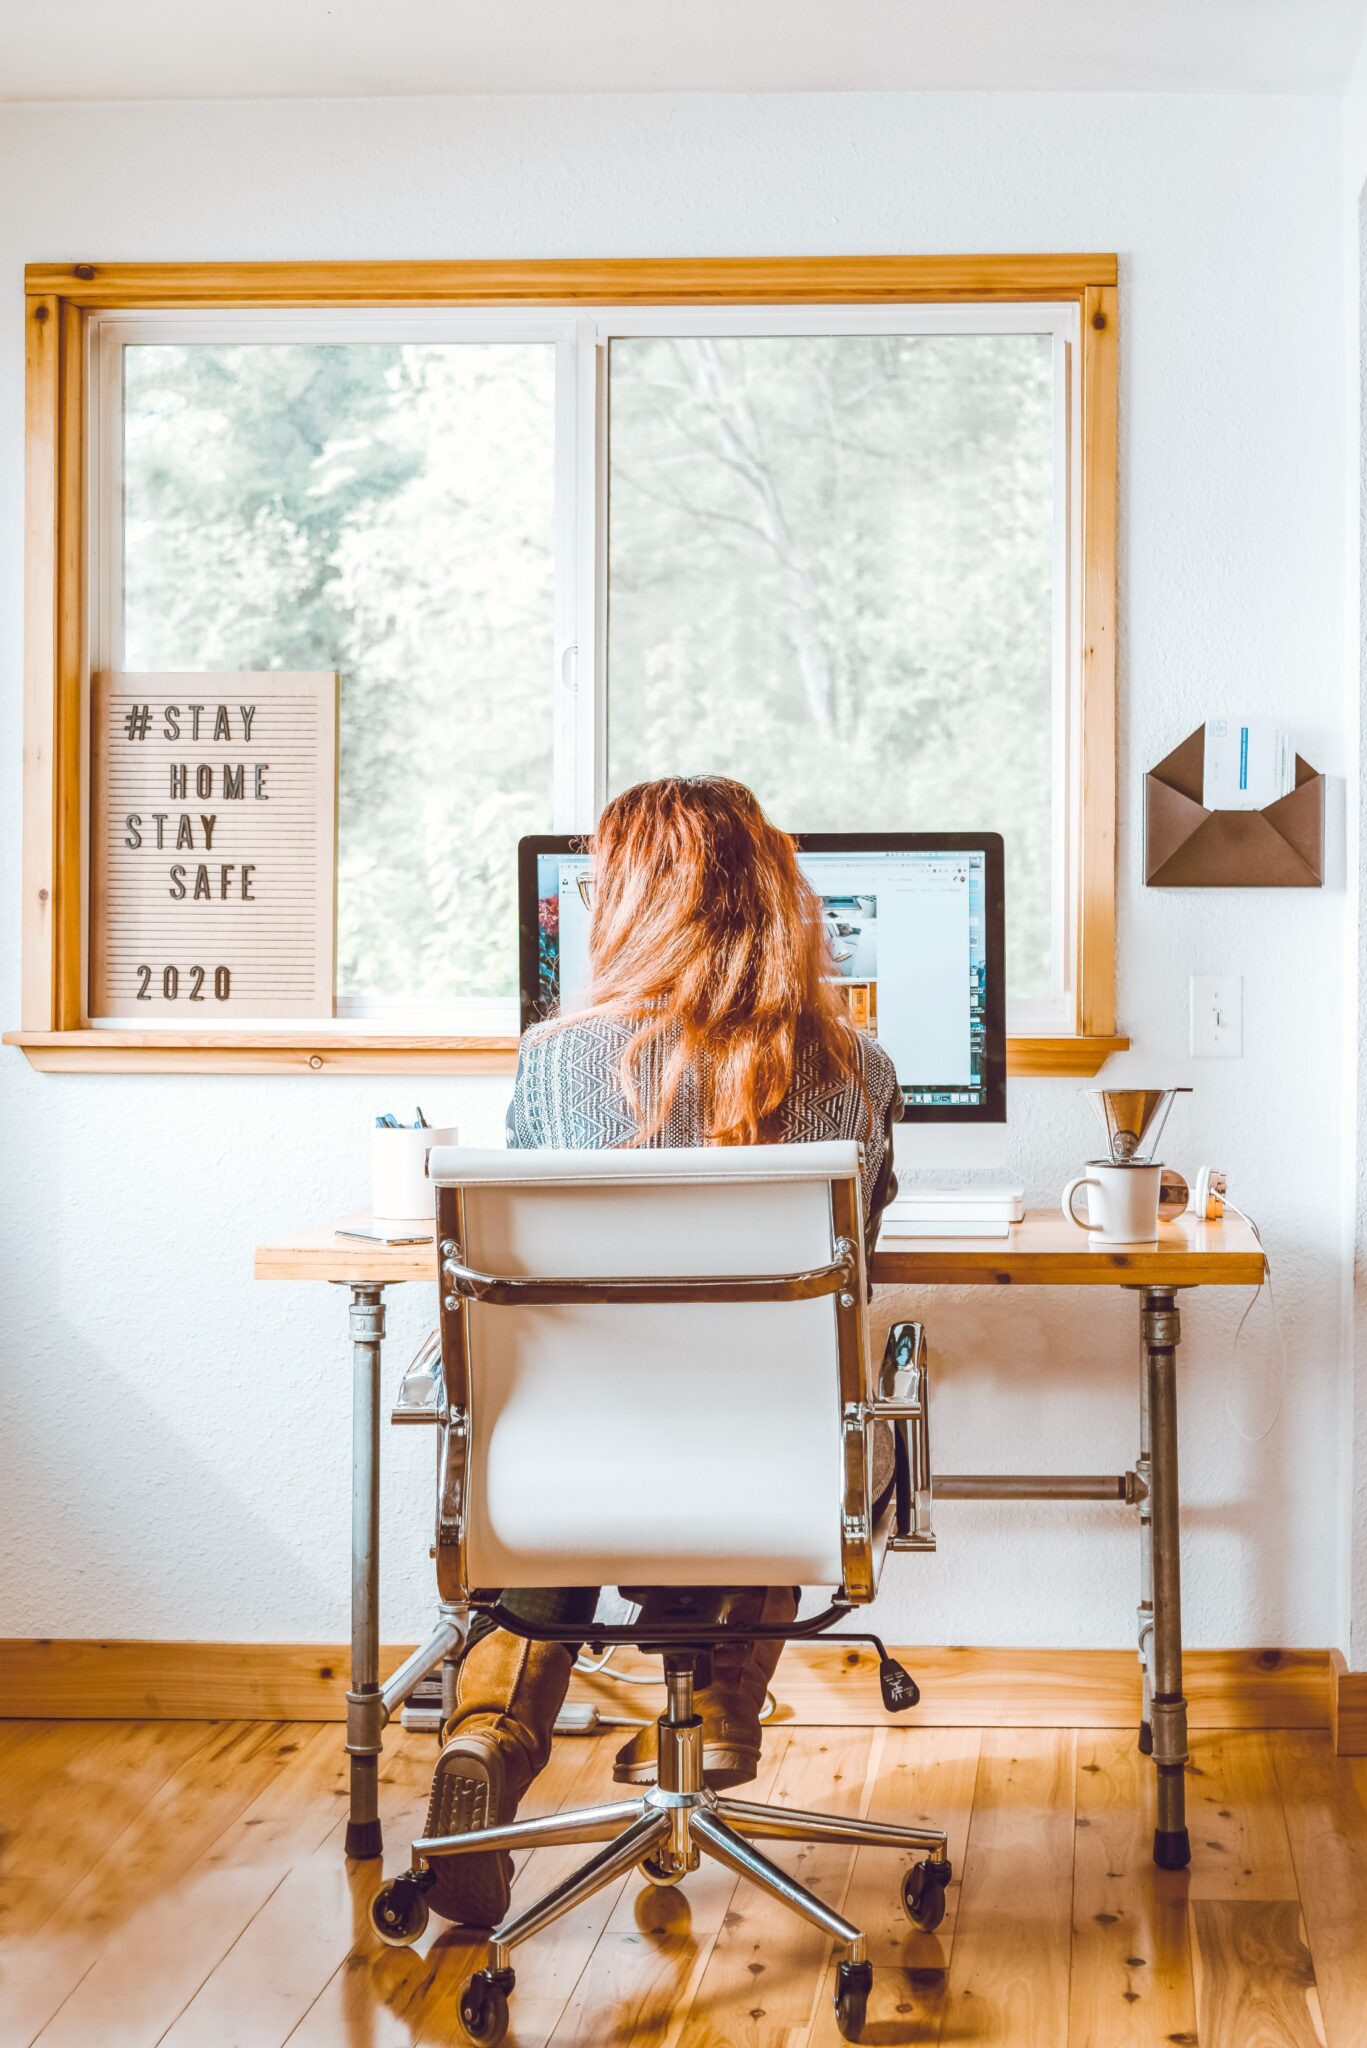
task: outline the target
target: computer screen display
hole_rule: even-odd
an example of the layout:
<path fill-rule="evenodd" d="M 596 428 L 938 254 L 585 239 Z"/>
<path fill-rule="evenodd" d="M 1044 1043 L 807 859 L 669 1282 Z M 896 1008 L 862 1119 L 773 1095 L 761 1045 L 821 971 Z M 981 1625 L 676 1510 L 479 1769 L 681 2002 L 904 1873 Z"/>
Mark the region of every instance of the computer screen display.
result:
<path fill-rule="evenodd" d="M 802 835 L 797 840 L 800 866 L 821 903 L 831 979 L 839 984 L 854 1024 L 878 1038 L 895 1062 L 907 1116 L 932 1121 L 999 1121 L 1005 1116 L 1002 842 L 996 834 Z M 520 843 L 521 992 L 523 1026 L 575 1006 L 586 983 L 593 865 L 580 840 L 535 837 Z"/>

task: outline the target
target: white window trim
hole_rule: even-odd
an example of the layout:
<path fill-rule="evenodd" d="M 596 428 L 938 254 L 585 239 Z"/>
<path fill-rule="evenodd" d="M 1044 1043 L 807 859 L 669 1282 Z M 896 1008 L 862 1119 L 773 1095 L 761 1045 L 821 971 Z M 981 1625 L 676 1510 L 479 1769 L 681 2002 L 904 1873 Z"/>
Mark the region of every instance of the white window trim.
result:
<path fill-rule="evenodd" d="M 118 666 L 122 639 L 121 352 L 127 344 L 232 341 L 546 341 L 557 351 L 554 539 L 555 655 L 550 685 L 554 740 L 553 831 L 589 831 L 607 794 L 607 690 L 606 658 L 608 363 L 612 340 L 644 335 L 1050 334 L 1055 350 L 1055 468 L 1067 487 L 1054 493 L 1053 988 L 1048 999 L 1007 1002 L 1009 1036 L 1070 1035 L 1075 1029 L 1081 738 L 1081 531 L 1080 316 L 1075 303 L 1039 302 L 800 306 L 602 306 L 575 310 L 430 307 L 125 309 L 94 311 L 88 320 L 87 521 L 89 672 Z M 310 1021 L 311 1031 L 416 1031 L 456 1036 L 516 1036 L 517 1003 L 504 999 L 471 999 L 439 1004 L 340 997 L 335 1019 Z M 136 1028 L 137 1019 L 91 1018 L 94 1028 Z M 234 1019 L 232 1031 L 248 1036 L 264 1028 L 260 1020 Z"/>

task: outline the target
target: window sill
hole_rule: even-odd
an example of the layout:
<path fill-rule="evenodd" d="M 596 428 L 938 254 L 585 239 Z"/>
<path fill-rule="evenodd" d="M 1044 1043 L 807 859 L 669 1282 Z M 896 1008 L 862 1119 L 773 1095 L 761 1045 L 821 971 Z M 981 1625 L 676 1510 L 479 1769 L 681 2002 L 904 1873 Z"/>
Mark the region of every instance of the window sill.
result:
<path fill-rule="evenodd" d="M 70 1031 L 15 1031 L 5 1034 L 3 1043 L 20 1048 L 33 1067 L 44 1072 L 241 1073 L 382 1072 L 415 1074 L 457 1072 L 511 1073 L 516 1062 L 517 1039 L 510 1037 L 467 1037 L 310 1034 L 306 1031 L 246 1035 L 82 1029 Z M 1091 1076 L 1112 1053 L 1129 1047 L 1124 1036 L 1054 1036 L 1008 1040 L 1008 1073 L 1014 1076 Z"/>
<path fill-rule="evenodd" d="M 1129 1049 L 1130 1039 L 1127 1035 L 1101 1034 L 1061 1034 L 1008 1038 L 1007 1075 L 1014 1077 L 1086 1077 L 1095 1075 L 1112 1055 Z"/>

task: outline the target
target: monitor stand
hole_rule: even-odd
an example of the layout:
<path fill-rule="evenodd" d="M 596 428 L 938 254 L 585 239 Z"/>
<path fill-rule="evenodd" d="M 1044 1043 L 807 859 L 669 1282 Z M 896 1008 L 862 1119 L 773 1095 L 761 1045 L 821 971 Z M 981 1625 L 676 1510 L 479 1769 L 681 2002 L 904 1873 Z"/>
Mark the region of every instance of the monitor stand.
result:
<path fill-rule="evenodd" d="M 1004 1178 L 1009 1158 L 1008 1127 L 1005 1121 L 993 1123 L 962 1123 L 908 1120 L 894 1127 L 895 1166 L 900 1179 L 913 1177 L 925 1184 L 938 1177 L 949 1186 L 968 1174 L 990 1173 L 998 1180 Z"/>

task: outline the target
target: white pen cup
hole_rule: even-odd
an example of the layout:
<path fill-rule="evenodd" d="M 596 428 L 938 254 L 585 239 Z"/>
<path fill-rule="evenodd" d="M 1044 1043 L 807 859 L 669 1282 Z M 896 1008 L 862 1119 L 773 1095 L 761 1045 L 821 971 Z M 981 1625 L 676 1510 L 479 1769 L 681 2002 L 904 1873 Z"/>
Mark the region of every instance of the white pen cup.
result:
<path fill-rule="evenodd" d="M 1156 1243 L 1158 1235 L 1159 1205 L 1163 1169 L 1161 1163 L 1116 1163 L 1108 1160 L 1088 1162 L 1085 1172 L 1075 1177 L 1063 1191 L 1061 1206 L 1064 1217 L 1086 1230 L 1097 1247 Z M 1077 1195 L 1086 1188 L 1086 1214 L 1079 1214 L 1075 1206 Z"/>
<path fill-rule="evenodd" d="M 421 1127 L 414 1129 L 377 1126 L 371 1132 L 372 1215 L 385 1221 L 434 1221 L 435 1194 L 427 1173 L 428 1157 L 434 1146 L 454 1145 L 459 1141 L 456 1127 Z"/>

